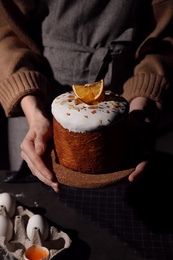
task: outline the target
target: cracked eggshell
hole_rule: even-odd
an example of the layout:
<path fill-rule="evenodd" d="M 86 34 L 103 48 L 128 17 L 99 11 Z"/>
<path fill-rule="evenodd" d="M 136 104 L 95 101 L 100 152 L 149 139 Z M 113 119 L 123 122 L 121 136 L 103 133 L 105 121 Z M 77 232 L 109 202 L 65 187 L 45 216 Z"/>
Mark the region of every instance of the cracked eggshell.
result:
<path fill-rule="evenodd" d="M 4 206 L 6 210 L 6 212 L 9 218 L 12 218 L 14 216 L 16 208 L 16 201 L 13 195 L 9 194 L 11 193 L 3 192 L 5 193 L 1 193 L 0 196 L 0 206 Z"/>
<path fill-rule="evenodd" d="M 42 216 L 38 214 L 34 214 L 34 215 L 29 218 L 31 219 L 29 219 L 27 224 L 26 231 L 27 236 L 31 241 L 32 239 L 32 235 L 33 229 L 37 229 L 39 230 L 41 235 L 42 235 L 43 240 L 46 240 L 49 234 L 49 225 L 46 219 Z"/>
<path fill-rule="evenodd" d="M 10 241 L 13 235 L 13 224 L 11 220 L 7 217 L 3 215 L 0 215 L 0 237 L 4 236 L 6 240 L 6 241 Z"/>
<path fill-rule="evenodd" d="M 45 247 L 35 244 L 34 244 L 28 248 L 27 249 L 24 254 L 24 255 L 23 259 L 26 260 L 37 259 L 35 258 L 36 256 L 38 260 L 39 257 L 40 260 L 43 259 L 41 260 L 46 259 L 44 260 L 48 259 L 49 255 L 49 250 Z"/>

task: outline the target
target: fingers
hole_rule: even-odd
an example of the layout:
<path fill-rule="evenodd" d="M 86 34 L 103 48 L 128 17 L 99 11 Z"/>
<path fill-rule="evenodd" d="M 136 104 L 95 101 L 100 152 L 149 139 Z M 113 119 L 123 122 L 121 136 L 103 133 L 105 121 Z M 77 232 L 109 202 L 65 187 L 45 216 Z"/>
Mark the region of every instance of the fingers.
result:
<path fill-rule="evenodd" d="M 33 175 L 37 177 L 39 180 L 43 182 L 47 185 L 53 188 L 55 192 L 57 192 L 59 191 L 59 187 L 58 182 L 55 182 L 53 176 L 52 172 L 49 170 L 43 162 L 40 156 L 36 155 L 34 161 L 32 157 L 32 160 L 35 162 L 33 163 L 27 155 L 22 150 L 21 152 L 21 156 L 27 163 L 27 164 L 31 171 Z"/>
<path fill-rule="evenodd" d="M 42 137 L 36 137 L 35 142 L 35 151 L 39 156 L 40 154 L 40 156 L 44 154 L 46 150 L 46 143 L 43 139 Z"/>
<path fill-rule="evenodd" d="M 52 187 L 56 193 L 57 191 L 58 193 L 59 187 L 58 182 L 54 180 L 54 176 L 53 172 L 50 171 L 45 162 L 43 162 L 43 158 L 47 149 L 47 144 L 48 140 L 50 137 L 47 130 L 43 132 L 43 128 L 34 127 L 29 130 L 21 145 L 21 157 L 25 160 L 33 175 L 34 175 L 43 182 L 47 185 Z"/>
<path fill-rule="evenodd" d="M 142 161 L 144 162 L 140 162 L 136 167 L 134 171 L 129 175 L 128 179 L 131 183 L 132 182 L 140 175 L 144 173 L 148 165 L 148 161 Z"/>

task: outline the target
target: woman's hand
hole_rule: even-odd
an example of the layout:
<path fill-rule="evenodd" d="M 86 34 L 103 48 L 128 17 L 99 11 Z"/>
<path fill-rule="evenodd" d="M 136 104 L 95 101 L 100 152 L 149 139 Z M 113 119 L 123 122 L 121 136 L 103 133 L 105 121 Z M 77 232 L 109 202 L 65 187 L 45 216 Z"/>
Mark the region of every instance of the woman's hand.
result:
<path fill-rule="evenodd" d="M 52 125 L 45 115 L 39 100 L 33 96 L 27 96 L 22 99 L 21 104 L 23 110 L 25 114 L 29 124 L 29 130 L 24 139 L 21 145 L 21 156 L 27 163 L 33 175 L 34 175 L 47 185 L 51 186 L 57 193 L 58 191 L 58 183 L 55 179 L 54 175 L 43 160 L 44 155 L 46 151 L 48 142 L 52 137 Z"/>
<path fill-rule="evenodd" d="M 155 131 L 154 126 L 151 120 L 150 116 L 153 103 L 152 101 L 147 98 L 141 97 L 137 97 L 131 101 L 130 106 L 129 116 L 128 123 L 128 147 L 127 160 L 132 162 L 136 165 L 134 171 L 130 174 L 128 178 L 131 183 L 133 181 L 142 174 L 144 174 L 147 169 L 149 162 L 150 157 L 154 149 L 155 141 L 155 135 L 154 137 Z"/>

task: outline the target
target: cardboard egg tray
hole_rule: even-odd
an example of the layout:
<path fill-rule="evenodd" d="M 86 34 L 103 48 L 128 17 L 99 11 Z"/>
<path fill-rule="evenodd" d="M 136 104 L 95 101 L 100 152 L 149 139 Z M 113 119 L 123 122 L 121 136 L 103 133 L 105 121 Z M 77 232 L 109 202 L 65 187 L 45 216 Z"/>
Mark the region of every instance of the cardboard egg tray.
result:
<path fill-rule="evenodd" d="M 13 223 L 13 234 L 12 238 L 9 242 L 7 241 L 6 241 L 5 237 L 0 236 L 0 246 L 4 251 L 15 259 L 22 259 L 25 251 L 29 247 L 34 244 L 40 245 L 45 247 L 48 248 L 49 252 L 49 259 L 53 259 L 56 255 L 56 259 L 59 259 L 57 254 L 61 255 L 61 260 L 63 255 L 59 253 L 61 252 L 69 247 L 71 243 L 71 239 L 69 237 L 65 232 L 58 230 L 53 226 L 49 226 L 49 235 L 47 239 L 43 240 L 41 235 L 39 229 L 35 228 L 32 231 L 32 238 L 33 239 L 29 240 L 26 234 L 26 228 L 29 218 L 34 214 L 30 211 L 22 206 L 17 206 L 16 209 L 15 215 L 11 220 Z M 5 208 L 2 205 L 0 208 L 0 214 L 2 214 L 6 217 L 6 212 Z"/>

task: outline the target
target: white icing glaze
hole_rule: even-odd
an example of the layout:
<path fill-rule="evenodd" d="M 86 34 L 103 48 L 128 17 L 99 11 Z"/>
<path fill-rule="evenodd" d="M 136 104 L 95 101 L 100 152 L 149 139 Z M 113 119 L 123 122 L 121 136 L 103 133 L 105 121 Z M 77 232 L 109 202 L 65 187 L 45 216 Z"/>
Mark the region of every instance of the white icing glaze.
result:
<path fill-rule="evenodd" d="M 66 129 L 73 132 L 79 132 L 83 133 L 89 131 L 96 130 L 103 127 L 103 126 L 107 126 L 111 124 L 124 117 L 124 114 L 127 114 L 128 106 L 127 100 L 122 99 L 118 100 L 110 100 L 101 102 L 97 105 L 88 105 L 84 103 L 79 103 L 75 97 L 73 91 L 67 92 L 55 98 L 52 103 L 51 107 L 54 118 Z M 105 93 L 106 98 L 109 94 L 110 93 Z"/>

